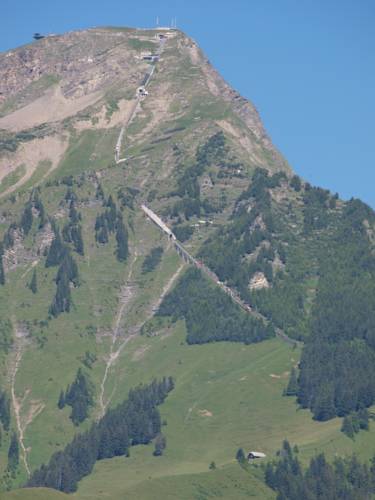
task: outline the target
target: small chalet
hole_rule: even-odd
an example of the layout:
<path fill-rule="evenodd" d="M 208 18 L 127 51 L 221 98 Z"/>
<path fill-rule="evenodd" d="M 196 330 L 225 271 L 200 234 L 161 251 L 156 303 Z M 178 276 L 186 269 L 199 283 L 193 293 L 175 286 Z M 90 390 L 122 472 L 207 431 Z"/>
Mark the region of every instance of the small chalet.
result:
<path fill-rule="evenodd" d="M 257 459 L 264 458 L 267 456 L 264 453 L 255 451 L 250 451 L 247 456 L 248 461 L 249 461 Z"/>

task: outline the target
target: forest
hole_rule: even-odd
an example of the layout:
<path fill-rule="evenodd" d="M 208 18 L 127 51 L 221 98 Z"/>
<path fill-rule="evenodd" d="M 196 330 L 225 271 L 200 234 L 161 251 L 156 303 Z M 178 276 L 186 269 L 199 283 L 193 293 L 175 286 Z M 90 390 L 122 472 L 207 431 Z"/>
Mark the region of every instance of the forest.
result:
<path fill-rule="evenodd" d="M 273 462 L 268 462 L 265 468 L 265 483 L 277 493 L 277 500 L 324 500 L 369 500 L 375 493 L 375 455 L 369 465 L 360 462 L 355 455 L 345 458 L 337 457 L 331 465 L 322 453 L 311 459 L 308 467 L 304 470 L 298 458 L 298 447 L 292 449 L 288 441 L 284 441 L 282 448 L 278 453 L 279 459 Z"/>
<path fill-rule="evenodd" d="M 335 416 L 343 416 L 370 406 L 375 402 L 375 258 L 369 236 L 371 226 L 375 221 L 375 214 L 368 206 L 357 200 L 351 200 L 345 206 L 339 223 L 328 245 L 323 248 L 320 259 L 320 276 L 317 293 L 312 312 L 311 331 L 303 351 L 300 366 L 298 401 L 302 407 L 311 409 L 316 420 L 327 420 Z"/>
<path fill-rule="evenodd" d="M 129 391 L 127 400 L 114 408 L 107 411 L 103 418 L 93 424 L 87 432 L 78 434 L 74 438 L 64 449 L 55 453 L 51 458 L 47 465 L 42 465 L 38 470 L 34 471 L 27 484 L 28 487 L 50 487 L 68 493 L 76 491 L 78 483 L 82 478 L 90 474 L 97 460 L 119 456 L 129 456 L 129 447 L 141 444 L 146 444 L 159 435 L 156 449 L 159 455 L 166 443 L 160 438 L 161 424 L 160 414 L 157 406 L 163 403 L 168 394 L 174 387 L 174 383 L 171 377 L 165 377 L 159 381 L 154 380 L 148 385 L 142 385 Z"/>
<path fill-rule="evenodd" d="M 188 344 L 200 344 L 217 341 L 228 341 L 243 342 L 247 344 L 258 342 L 271 337 L 275 334 L 273 328 L 267 325 L 262 321 L 254 318 L 246 313 L 227 295 L 217 287 L 211 284 L 197 268 L 189 268 L 172 291 L 164 299 L 157 313 L 160 316 L 170 316 L 174 321 L 185 318 Z"/>

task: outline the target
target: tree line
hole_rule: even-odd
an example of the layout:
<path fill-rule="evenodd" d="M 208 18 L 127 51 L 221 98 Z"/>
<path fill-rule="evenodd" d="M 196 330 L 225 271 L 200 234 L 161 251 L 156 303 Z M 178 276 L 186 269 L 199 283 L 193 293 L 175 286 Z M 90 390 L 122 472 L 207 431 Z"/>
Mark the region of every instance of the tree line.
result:
<path fill-rule="evenodd" d="M 210 283 L 208 279 L 197 268 L 189 268 L 181 278 L 176 286 L 164 299 L 157 312 L 157 316 L 170 316 L 174 321 L 184 318 L 186 323 L 187 335 L 186 341 L 190 344 L 199 344 L 217 341 L 232 341 L 243 342 L 247 344 L 257 342 L 274 336 L 274 330 L 262 321 L 254 318 L 244 312 L 230 297 L 217 287 Z"/>
<path fill-rule="evenodd" d="M 92 425 L 87 432 L 78 434 L 74 438 L 64 449 L 55 453 L 51 458 L 47 465 L 43 465 L 33 473 L 26 485 L 30 487 L 50 487 L 68 493 L 76 491 L 78 483 L 82 478 L 90 474 L 96 461 L 117 456 L 128 456 L 130 447 L 140 444 L 147 444 L 161 433 L 161 418 L 157 406 L 163 403 L 168 394 L 174 388 L 174 382 L 170 376 L 159 381 L 155 380 L 148 385 L 142 385 L 129 391 L 128 399 L 113 409 L 108 410 L 102 419 Z M 165 442 L 159 438 L 157 451 L 165 448 Z"/>
<path fill-rule="evenodd" d="M 332 464 L 327 461 L 323 453 L 311 459 L 308 467 L 304 470 L 298 458 L 298 448 L 292 449 L 288 441 L 284 441 L 282 448 L 279 453 L 279 459 L 273 462 L 268 462 L 265 468 L 265 483 L 277 493 L 277 500 L 329 500 L 368 500 L 375 495 L 375 455 L 369 465 L 360 462 L 355 455 L 348 458 L 335 458 Z"/>
<path fill-rule="evenodd" d="M 335 416 L 344 416 L 370 406 L 375 402 L 375 258 L 368 234 L 369 228 L 375 225 L 375 214 L 369 207 L 357 200 L 351 200 L 346 204 L 338 225 L 328 245 L 322 248 L 320 262 L 320 277 L 312 313 L 310 334 L 303 349 L 300 366 L 298 401 L 302 407 L 311 409 L 316 420 L 327 420 Z"/>

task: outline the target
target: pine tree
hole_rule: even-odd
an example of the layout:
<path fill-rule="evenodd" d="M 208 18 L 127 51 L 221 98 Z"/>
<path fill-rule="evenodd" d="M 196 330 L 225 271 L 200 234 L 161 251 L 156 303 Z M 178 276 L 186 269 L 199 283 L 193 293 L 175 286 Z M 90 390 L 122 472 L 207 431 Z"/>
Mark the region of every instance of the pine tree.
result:
<path fill-rule="evenodd" d="M 60 264 L 66 254 L 67 250 L 66 246 L 62 243 L 60 233 L 58 229 L 54 227 L 55 237 L 52 242 L 48 252 L 45 266 L 50 267 L 55 266 Z"/>
<path fill-rule="evenodd" d="M 65 312 L 69 312 L 71 305 L 71 298 L 70 283 L 67 274 L 63 273 L 57 283 L 56 293 L 50 308 L 50 313 L 56 318 L 60 313 Z"/>
<path fill-rule="evenodd" d="M 116 255 L 118 260 L 122 262 L 126 261 L 128 254 L 128 235 L 125 227 L 121 218 L 118 218 L 117 225 L 116 235 L 117 245 Z"/>
<path fill-rule="evenodd" d="M 359 425 L 360 429 L 365 430 L 369 430 L 369 418 L 370 418 L 368 409 L 366 408 L 362 408 L 357 412 Z"/>
<path fill-rule="evenodd" d="M 84 245 L 82 236 L 82 232 L 81 225 L 75 225 L 77 226 L 73 226 L 71 231 L 71 235 L 75 250 L 77 253 L 83 256 L 84 254 Z"/>
<path fill-rule="evenodd" d="M 20 226 L 22 229 L 25 236 L 29 233 L 32 226 L 33 220 L 32 206 L 31 202 L 28 202 L 25 207 L 23 213 L 21 217 Z"/>
<path fill-rule="evenodd" d="M 65 404 L 71 406 L 72 410 L 70 417 L 74 425 L 78 425 L 88 417 L 90 407 L 94 404 L 92 384 L 80 368 L 77 372 L 75 380 L 67 390 L 65 394 Z"/>
<path fill-rule="evenodd" d="M 58 403 L 57 405 L 60 410 L 64 408 L 65 406 L 65 395 L 63 390 L 61 390 L 58 401 Z"/>
<path fill-rule="evenodd" d="M 0 285 L 4 285 L 5 283 L 5 272 L 3 262 L 3 256 L 1 253 L 0 258 Z"/>
<path fill-rule="evenodd" d="M 162 455 L 164 450 L 166 447 L 166 439 L 164 435 L 160 433 L 160 434 L 157 435 L 155 439 L 155 448 L 153 454 L 155 456 L 160 456 Z"/>
<path fill-rule="evenodd" d="M 290 183 L 291 187 L 296 191 L 299 192 L 301 189 L 301 182 L 300 178 L 296 175 L 294 175 L 291 180 Z"/>
<path fill-rule="evenodd" d="M 291 371 L 291 372 L 288 385 L 284 393 L 285 396 L 297 396 L 298 392 L 298 385 L 297 374 L 295 368 L 293 367 Z"/>
<path fill-rule="evenodd" d="M 354 431 L 352 418 L 350 415 L 344 417 L 341 429 L 342 432 L 350 438 L 353 439 L 354 437 L 355 432 Z"/>
<path fill-rule="evenodd" d="M 314 416 L 314 420 L 325 421 L 330 419 L 335 416 L 335 410 L 333 394 L 333 388 L 332 384 L 327 383 L 320 386 L 316 400 L 312 409 Z"/>
<path fill-rule="evenodd" d="M 102 199 L 104 198 L 104 194 L 103 189 L 100 183 L 99 183 L 97 187 L 96 193 L 96 197 L 97 199 L 101 198 Z"/>
<path fill-rule="evenodd" d="M 244 450 L 241 448 L 240 447 L 237 451 L 236 456 L 236 460 L 241 464 L 245 462 L 245 457 Z"/>
<path fill-rule="evenodd" d="M 72 200 L 70 204 L 69 213 L 69 217 L 72 224 L 77 224 L 79 221 L 79 215 L 75 207 L 74 201 Z"/>
<path fill-rule="evenodd" d="M 19 447 L 17 435 L 14 432 L 12 435 L 10 444 L 8 452 L 8 470 L 13 474 L 14 474 L 18 466 L 19 462 Z"/>
<path fill-rule="evenodd" d="M 5 391 L 0 391 L 0 421 L 2 424 L 5 431 L 8 432 L 10 427 L 11 412 L 10 411 L 10 400 Z"/>
<path fill-rule="evenodd" d="M 32 293 L 36 294 L 37 292 L 37 277 L 36 270 L 34 269 L 31 281 L 30 282 L 29 287 L 32 292 Z"/>
<path fill-rule="evenodd" d="M 102 244 L 108 243 L 109 239 L 108 235 L 108 231 L 106 225 L 103 225 L 96 234 L 96 241 Z"/>

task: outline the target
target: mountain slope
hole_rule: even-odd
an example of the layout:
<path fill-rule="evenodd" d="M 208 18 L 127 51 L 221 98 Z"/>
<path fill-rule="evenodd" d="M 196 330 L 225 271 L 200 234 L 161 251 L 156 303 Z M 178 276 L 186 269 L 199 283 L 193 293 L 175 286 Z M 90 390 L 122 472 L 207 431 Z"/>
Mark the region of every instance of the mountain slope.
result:
<path fill-rule="evenodd" d="M 282 397 L 291 369 L 299 366 L 300 348 L 292 339 L 306 341 L 302 357 L 299 400 L 304 408 L 315 409 L 314 400 L 327 390 L 317 374 L 321 364 L 311 365 L 312 322 L 318 319 L 331 277 L 324 262 L 334 241 L 343 247 L 340 263 L 344 263 L 348 248 L 337 239 L 339 231 L 355 229 L 350 245 L 363 256 L 354 281 L 343 279 L 350 291 L 363 282 L 362 298 L 372 278 L 374 221 L 372 211 L 355 202 L 345 203 L 330 193 L 300 181 L 271 143 L 252 104 L 233 91 L 210 65 L 195 43 L 179 31 L 100 28 L 47 38 L 0 56 L 0 193 L 1 199 L 0 338 L 0 405 L 3 435 L 0 451 L 3 488 L 23 484 L 30 473 L 115 406 L 125 401 L 129 390 L 156 377 L 173 376 L 176 387 L 160 407 L 167 447 L 161 457 L 153 457 L 150 445 L 131 448 L 130 457 L 98 461 L 92 474 L 80 483 L 77 495 L 90 495 L 98 483 L 110 485 L 126 479 L 124 490 L 148 499 L 148 470 L 155 470 L 152 481 L 164 494 L 174 488 L 172 476 L 200 477 L 211 488 L 209 465 L 214 460 L 218 468 L 213 474 L 223 477 L 238 448 L 263 450 L 272 457 L 286 436 L 298 443 L 303 461 L 321 449 L 331 456 L 356 450 L 367 460 L 374 442 L 374 430 L 359 434 L 354 443 L 340 432 L 340 418 L 321 423 L 313 421 L 308 409 L 297 411 L 294 399 Z M 182 246 L 164 235 L 141 210 L 144 203 L 170 227 Z M 7 455 L 13 432 L 19 440 L 19 464 L 7 471 Z M 353 337 L 372 346 L 371 328 Z M 313 372 L 315 383 L 306 394 L 304 375 Z M 361 302 L 355 302 L 356 318 L 361 316 Z M 4 408 L 10 408 L 10 426 L 6 421 Z M 175 250 L 192 257 L 185 262 Z M 254 482 L 254 494 L 265 490 Z M 192 272 L 191 261 L 204 273 Z M 331 410 L 330 417 L 346 414 Z M 364 370 L 362 380 L 372 371 Z M 358 408 L 357 401 L 347 411 Z"/>

